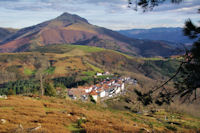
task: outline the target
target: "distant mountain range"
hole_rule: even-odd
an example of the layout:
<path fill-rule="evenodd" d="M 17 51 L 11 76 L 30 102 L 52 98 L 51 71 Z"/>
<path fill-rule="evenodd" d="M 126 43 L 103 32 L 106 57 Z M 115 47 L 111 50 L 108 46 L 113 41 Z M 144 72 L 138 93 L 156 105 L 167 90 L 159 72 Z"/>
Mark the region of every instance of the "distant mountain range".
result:
<path fill-rule="evenodd" d="M 194 41 L 190 39 L 186 36 L 184 36 L 183 32 L 183 28 L 178 27 L 174 28 L 168 28 L 163 27 L 159 28 L 145 29 L 137 29 L 123 30 L 117 31 L 120 33 L 129 37 L 139 39 L 157 40 L 167 41 L 168 42 L 173 42 L 169 44 L 192 44 L 193 42 Z"/>
<path fill-rule="evenodd" d="M 164 41 L 155 41 L 147 40 L 133 39 L 129 37 L 120 34 L 120 33 L 101 27 L 90 24 L 87 20 L 77 15 L 66 13 L 64 13 L 56 18 L 36 25 L 29 27 L 21 29 L 12 34 L 8 37 L 6 36 L 4 40 L 0 43 L 0 52 L 16 52 L 29 51 L 38 47 L 43 46 L 57 44 L 75 44 L 82 45 L 95 46 L 118 51 L 127 54 L 137 56 L 151 57 L 158 56 L 164 56 L 162 57 L 170 56 L 174 54 L 174 47 L 170 45 Z"/>

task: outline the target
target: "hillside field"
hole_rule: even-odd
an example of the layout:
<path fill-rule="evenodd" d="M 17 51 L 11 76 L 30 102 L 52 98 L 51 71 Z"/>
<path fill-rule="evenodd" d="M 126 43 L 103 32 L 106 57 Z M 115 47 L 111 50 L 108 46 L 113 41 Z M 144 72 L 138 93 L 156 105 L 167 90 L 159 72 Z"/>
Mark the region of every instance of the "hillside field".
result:
<path fill-rule="evenodd" d="M 94 75 L 96 72 L 109 71 L 113 73 L 117 72 L 124 75 L 131 76 L 143 82 L 147 80 L 158 79 L 161 81 L 172 75 L 176 70 L 179 64 L 176 59 L 150 58 L 138 58 L 126 55 L 122 53 L 111 50 L 106 50 L 106 49 L 88 46 L 61 44 L 63 45 L 52 45 L 48 46 L 40 47 L 28 52 L 14 53 L 0 53 L 0 83 L 4 83 L 10 81 L 22 80 L 26 80 L 34 77 L 37 78 L 37 75 L 42 72 L 48 72 L 48 76 L 51 78 L 66 76 L 72 74 L 80 75 L 84 76 L 84 72 L 90 72 L 92 71 Z"/>
<path fill-rule="evenodd" d="M 62 132 L 87 132 L 91 133 L 96 132 L 117 132 L 153 132 L 183 132 L 194 133 L 200 131 L 200 119 L 192 117 L 188 115 L 165 112 L 164 110 L 148 115 L 133 113 L 125 111 L 114 110 L 104 107 L 100 104 L 86 103 L 64 99 L 55 98 L 51 97 L 23 96 L 11 96 L 6 99 L 1 99 L 0 102 L 0 132 L 35 132 L 39 133 Z"/>

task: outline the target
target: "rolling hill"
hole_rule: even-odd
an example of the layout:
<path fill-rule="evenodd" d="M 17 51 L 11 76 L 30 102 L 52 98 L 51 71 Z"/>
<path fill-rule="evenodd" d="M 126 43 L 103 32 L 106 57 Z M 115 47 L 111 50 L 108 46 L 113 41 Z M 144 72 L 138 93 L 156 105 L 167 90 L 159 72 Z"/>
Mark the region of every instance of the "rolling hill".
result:
<path fill-rule="evenodd" d="M 128 75 L 133 77 L 139 80 L 141 84 L 145 87 L 154 84 L 154 80 L 160 79 L 160 81 L 165 79 L 171 76 L 176 70 L 178 66 L 179 62 L 173 59 L 149 58 L 141 58 L 129 56 L 122 53 L 111 50 L 95 47 L 78 45 L 61 44 L 57 45 L 52 45 L 39 47 L 35 49 L 30 52 L 12 53 L 0 53 L 0 84 L 2 84 L 11 81 L 34 79 L 38 79 L 38 75 L 43 71 L 47 71 L 51 74 L 47 75 L 50 79 L 60 77 L 72 75 L 74 74 L 78 77 L 88 77 L 87 73 L 92 73 L 92 77 L 96 72 L 109 71 L 113 73 L 117 72 L 123 75 Z"/>
<path fill-rule="evenodd" d="M 16 29 L 2 28 L 0 28 L 0 42 L 7 38 L 13 34 L 17 31 Z"/>
<path fill-rule="evenodd" d="M 131 55 L 143 56 L 147 57 L 158 56 L 168 56 L 173 55 L 174 48 L 166 43 L 159 41 L 140 40 L 136 39 L 132 39 L 128 37 L 122 35 L 117 32 L 104 28 L 90 24 L 86 19 L 79 17 L 81 16 L 73 15 L 68 13 L 64 13 L 61 15 L 54 19 L 41 23 L 37 25 L 21 29 L 11 36 L 3 41 L 0 46 L 0 52 L 19 52 L 28 51 L 37 47 L 55 44 L 66 44 L 70 43 L 71 44 L 86 45 L 100 47 L 114 50 L 125 53 Z"/>
<path fill-rule="evenodd" d="M 193 42 L 194 41 L 188 38 L 189 37 L 184 36 L 183 32 L 183 28 L 178 27 L 174 28 L 170 28 L 160 27 L 159 28 L 145 29 L 135 29 L 123 30 L 117 31 L 120 33 L 129 37 L 134 38 L 140 39 L 157 40 L 161 40 L 169 42 L 174 42 L 169 44 L 175 45 L 180 44 L 192 44 Z"/>

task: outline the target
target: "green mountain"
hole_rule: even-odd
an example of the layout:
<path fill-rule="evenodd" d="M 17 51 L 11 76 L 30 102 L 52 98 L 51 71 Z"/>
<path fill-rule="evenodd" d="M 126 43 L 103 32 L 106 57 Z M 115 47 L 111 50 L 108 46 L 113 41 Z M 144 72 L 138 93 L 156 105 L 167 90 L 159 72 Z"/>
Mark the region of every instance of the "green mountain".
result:
<path fill-rule="evenodd" d="M 178 66 L 179 62 L 174 59 L 148 58 L 140 58 L 129 56 L 119 52 L 111 50 L 95 47 L 78 45 L 61 44 L 57 45 L 52 45 L 39 47 L 29 52 L 13 53 L 0 53 L 0 84 L 12 81 L 32 79 L 38 79 L 38 74 L 45 72 L 51 73 L 47 75 L 50 79 L 60 77 L 74 75 L 77 77 L 89 77 L 93 76 L 97 72 L 109 71 L 113 73 L 118 73 L 124 75 L 131 76 L 139 80 L 144 86 L 147 85 L 147 86 L 151 84 L 158 79 L 161 81 L 166 79 L 172 75 L 176 70 Z"/>

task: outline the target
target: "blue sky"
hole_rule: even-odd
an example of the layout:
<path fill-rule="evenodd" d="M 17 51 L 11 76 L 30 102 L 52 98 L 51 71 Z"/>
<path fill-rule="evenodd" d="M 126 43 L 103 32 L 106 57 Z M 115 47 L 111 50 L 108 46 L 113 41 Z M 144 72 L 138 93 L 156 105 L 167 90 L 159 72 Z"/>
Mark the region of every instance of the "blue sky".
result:
<path fill-rule="evenodd" d="M 186 0 L 180 4 L 170 4 L 167 2 L 153 9 L 153 11 L 144 13 L 141 10 L 137 12 L 127 7 L 127 0 L 0 0 L 0 27 L 4 27 L 21 28 L 34 25 L 50 19 L 52 19 L 58 16 L 64 12 L 80 15 L 80 16 L 85 18 L 92 24 L 104 27 L 115 30 L 125 29 L 140 28 L 165 27 L 183 27 L 184 23 L 186 19 L 191 18 L 195 23 L 199 22 L 200 14 L 197 14 L 197 9 L 200 8 L 200 0 Z"/>

